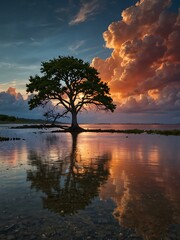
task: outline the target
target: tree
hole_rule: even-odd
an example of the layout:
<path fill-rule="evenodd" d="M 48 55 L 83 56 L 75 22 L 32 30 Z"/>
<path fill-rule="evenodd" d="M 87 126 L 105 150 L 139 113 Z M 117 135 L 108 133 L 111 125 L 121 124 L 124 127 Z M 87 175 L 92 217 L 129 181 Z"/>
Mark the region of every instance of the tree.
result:
<path fill-rule="evenodd" d="M 64 110 L 61 115 L 64 116 L 71 112 L 72 118 L 71 129 L 76 130 L 80 128 L 77 121 L 77 114 L 81 111 L 88 108 L 92 105 L 96 106 L 99 110 L 109 110 L 112 112 L 115 110 L 116 106 L 110 96 L 109 89 L 107 83 L 103 83 L 99 77 L 96 69 L 90 66 L 90 64 L 80 59 L 68 56 L 68 57 L 59 56 L 58 58 L 50 60 L 47 62 L 42 62 L 40 71 L 41 69 L 42 76 L 35 75 L 34 77 L 30 76 L 29 81 L 30 83 L 26 85 L 27 87 L 27 93 L 36 93 L 29 102 L 29 108 L 32 109 L 40 105 L 45 105 L 52 100 L 56 100 L 58 106 L 62 106 Z"/>
<path fill-rule="evenodd" d="M 57 106 L 51 106 L 47 108 L 43 115 L 48 123 L 49 122 L 51 121 L 52 126 L 55 126 L 55 124 L 57 120 L 58 119 L 68 117 L 64 115 L 59 112 Z M 61 128 L 65 128 L 63 127 L 61 126 Z"/>

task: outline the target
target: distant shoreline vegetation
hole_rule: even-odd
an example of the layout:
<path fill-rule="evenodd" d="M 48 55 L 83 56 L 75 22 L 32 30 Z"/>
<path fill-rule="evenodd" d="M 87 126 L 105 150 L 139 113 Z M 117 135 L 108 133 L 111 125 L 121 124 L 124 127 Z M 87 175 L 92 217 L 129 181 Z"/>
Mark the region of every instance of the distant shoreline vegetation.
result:
<path fill-rule="evenodd" d="M 47 122 L 45 120 L 37 119 L 32 119 L 20 118 L 13 116 L 6 115 L 2 114 L 0 114 L 0 124 L 16 123 L 35 123 L 33 124 L 38 123 L 43 123 Z"/>

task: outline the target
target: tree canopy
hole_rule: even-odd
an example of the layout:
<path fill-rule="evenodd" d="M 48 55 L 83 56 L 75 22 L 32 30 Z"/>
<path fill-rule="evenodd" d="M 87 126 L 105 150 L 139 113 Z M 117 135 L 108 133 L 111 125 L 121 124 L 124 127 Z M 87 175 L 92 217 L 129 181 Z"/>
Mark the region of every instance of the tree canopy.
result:
<path fill-rule="evenodd" d="M 81 59 L 78 59 L 71 56 L 64 57 L 62 56 L 57 57 L 59 58 L 55 58 L 46 62 L 42 62 L 41 67 L 41 71 L 42 75 L 30 76 L 29 81 L 30 83 L 26 85 L 27 87 L 27 93 L 34 93 L 34 96 L 30 99 L 29 104 L 29 108 L 32 109 L 40 105 L 45 105 L 51 100 L 56 100 L 56 104 L 64 109 L 60 116 L 64 116 L 71 112 L 72 117 L 72 121 L 71 126 L 72 129 L 78 129 L 79 127 L 77 120 L 77 114 L 81 111 L 88 108 L 92 105 L 96 106 L 99 110 L 108 110 L 112 112 L 115 110 L 116 106 L 113 102 L 113 100 L 110 96 L 110 90 L 107 83 L 102 82 L 98 75 L 98 73 L 96 69 L 90 66 L 89 62 L 85 62 Z"/>

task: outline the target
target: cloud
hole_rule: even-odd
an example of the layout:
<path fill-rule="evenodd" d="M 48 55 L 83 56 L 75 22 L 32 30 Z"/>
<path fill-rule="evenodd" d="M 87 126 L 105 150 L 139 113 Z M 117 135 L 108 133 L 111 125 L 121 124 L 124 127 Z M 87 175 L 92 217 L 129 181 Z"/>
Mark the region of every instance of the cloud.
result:
<path fill-rule="evenodd" d="M 79 41 L 77 41 L 73 44 L 68 47 L 69 50 L 75 53 L 76 53 L 76 51 L 84 45 L 85 41 L 83 40 Z"/>
<path fill-rule="evenodd" d="M 108 30 L 103 33 L 106 47 L 112 49 L 112 53 L 108 58 L 104 60 L 97 57 L 93 59 L 92 64 L 98 71 L 102 80 L 108 82 L 114 100 L 118 106 L 118 111 L 125 112 L 150 112 L 179 111 L 180 95 L 180 51 L 179 47 L 180 31 L 180 13 L 171 12 L 169 8 L 172 2 L 171 0 L 141 0 L 134 5 L 128 8 L 123 11 L 120 20 L 109 25 Z"/>
<path fill-rule="evenodd" d="M 142 0 L 139 2 L 134 6 L 132 6 L 123 11 L 121 15 L 122 15 L 122 20 L 115 22 L 109 25 L 108 29 L 103 35 L 106 42 L 106 46 L 110 48 L 120 48 L 122 43 L 123 43 L 128 40 L 134 39 L 135 38 L 139 38 L 145 35 L 146 34 L 152 33 L 155 28 L 160 16 L 166 8 L 170 5 L 171 1 L 169 0 Z"/>
<path fill-rule="evenodd" d="M 2 44 L 3 48 L 8 48 L 14 46 L 16 47 L 21 46 L 25 44 L 25 42 L 21 41 L 13 41 L 15 42 L 11 41 L 13 42 L 7 42 Z"/>
<path fill-rule="evenodd" d="M 90 2 L 84 2 L 83 0 L 82 5 L 79 11 L 76 15 L 69 23 L 69 25 L 75 25 L 86 21 L 88 18 L 96 13 L 98 8 L 99 7 L 98 2 L 97 0 L 94 0 Z"/>
<path fill-rule="evenodd" d="M 43 107 L 40 106 L 32 110 L 29 110 L 29 108 L 28 101 L 32 98 L 33 94 L 29 95 L 25 98 L 21 93 L 17 92 L 16 88 L 12 87 L 9 87 L 7 91 L 0 91 L 0 114 L 3 114 L 17 117 L 21 118 L 38 119 L 44 119 L 45 121 L 44 113 L 51 110 L 56 109 L 56 111 L 61 112 L 61 114 L 63 110 L 61 107 L 57 106 L 55 108 L 55 105 L 50 101 Z"/>
<path fill-rule="evenodd" d="M 10 70 L 15 70 L 15 69 L 19 71 L 20 70 L 28 71 L 31 70 L 38 70 L 38 66 L 34 64 L 27 64 L 29 65 L 25 64 L 27 65 L 23 64 L 23 65 L 19 63 L 3 62 L 0 61 L 0 69 L 2 68 L 3 70 L 3 68 L 7 70 L 9 69 Z"/>
<path fill-rule="evenodd" d="M 29 110 L 28 103 L 30 96 L 26 99 L 25 100 L 21 94 L 22 93 L 17 93 L 15 88 L 9 87 L 7 91 L 4 91 L 0 92 L 0 113 L 18 117 L 29 118 L 42 118 L 43 114 L 43 112 L 42 108 L 38 108 L 31 111 Z"/>
<path fill-rule="evenodd" d="M 141 94 L 137 97 L 131 96 L 127 98 L 126 98 L 125 102 L 119 105 L 118 110 L 120 112 L 131 113 L 129 112 L 140 113 L 163 113 L 172 111 L 175 112 L 180 113 L 180 90 L 171 86 L 166 86 L 166 87 L 162 89 L 162 91 L 151 92 L 153 93 L 151 94 L 158 94 L 158 98 L 154 98 L 147 94 Z"/>

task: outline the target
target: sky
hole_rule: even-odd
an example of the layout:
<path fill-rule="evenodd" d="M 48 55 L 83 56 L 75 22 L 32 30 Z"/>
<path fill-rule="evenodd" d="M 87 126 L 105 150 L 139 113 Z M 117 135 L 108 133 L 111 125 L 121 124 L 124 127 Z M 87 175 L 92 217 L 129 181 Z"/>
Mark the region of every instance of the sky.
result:
<path fill-rule="evenodd" d="M 180 123 L 180 47 L 179 43 L 180 37 L 180 0 L 174 0 L 75 0 L 8 0 L 4 1 L 0 0 L 0 6 L 0 106 L 0 114 L 5 114 L 30 118 L 43 118 L 43 109 L 28 110 L 28 97 L 26 93 L 26 86 L 30 75 L 40 74 L 41 61 L 45 61 L 60 56 L 74 56 L 88 62 L 97 69 L 102 80 L 108 83 L 112 97 L 117 107 L 114 113 L 105 113 L 97 111 L 82 113 L 79 117 L 79 122 L 120 123 Z"/>

